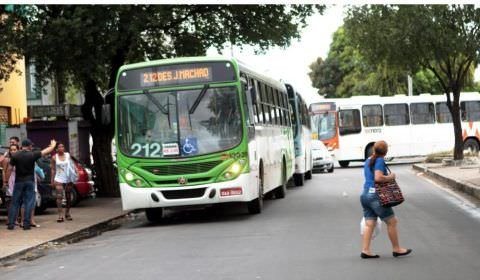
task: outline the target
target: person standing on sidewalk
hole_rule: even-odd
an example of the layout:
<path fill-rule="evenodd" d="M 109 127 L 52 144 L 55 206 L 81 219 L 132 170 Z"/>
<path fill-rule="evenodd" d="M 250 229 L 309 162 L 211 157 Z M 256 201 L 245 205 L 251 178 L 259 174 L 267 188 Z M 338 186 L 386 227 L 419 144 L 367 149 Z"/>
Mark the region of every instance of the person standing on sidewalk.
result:
<path fill-rule="evenodd" d="M 34 189 L 34 171 L 35 161 L 43 155 L 51 153 L 56 145 L 56 141 L 52 139 L 49 147 L 46 148 L 41 151 L 37 151 L 33 152 L 32 149 L 33 143 L 28 139 L 24 139 L 22 142 L 22 147 L 20 151 L 11 156 L 10 165 L 15 168 L 16 174 L 11 206 L 9 212 L 9 220 L 8 229 L 13 230 L 15 226 L 15 221 L 17 217 L 19 209 L 22 203 L 22 201 L 25 202 L 25 212 L 30 213 L 31 204 L 27 203 L 31 201 L 33 196 L 35 196 Z M 25 215 L 23 227 L 24 230 L 30 230 L 30 215 Z"/>
<path fill-rule="evenodd" d="M 398 221 L 391 207 L 383 207 L 380 203 L 375 187 L 375 182 L 379 183 L 392 181 L 396 177 L 394 173 L 388 174 L 384 158 L 388 151 L 388 144 L 384 141 L 377 141 L 373 147 L 373 155 L 366 160 L 364 164 L 364 173 L 365 179 L 364 188 L 360 198 L 361 204 L 363 208 L 363 213 L 365 220 L 365 227 L 362 242 L 362 247 L 361 258 L 379 258 L 379 255 L 372 254 L 370 247 L 371 239 L 378 217 L 387 224 L 388 235 L 392 245 L 394 257 L 404 256 L 410 254 L 413 250 L 400 247 L 398 238 L 397 225 Z"/>
<path fill-rule="evenodd" d="M 7 211 L 7 217 L 8 215 L 9 210 L 11 203 L 12 197 L 15 181 L 15 168 L 10 166 L 9 163 L 12 155 L 16 153 L 19 149 L 19 148 L 18 144 L 11 144 L 7 155 L 4 160 L 3 165 L 3 178 L 4 182 L 3 182 L 5 194 L 5 203 Z M 8 222 L 7 220 L 7 224 L 8 226 Z"/>
<path fill-rule="evenodd" d="M 71 158 L 69 153 L 65 151 L 64 143 L 59 142 L 57 145 L 57 153 L 52 157 L 51 162 L 51 184 L 55 187 L 56 193 L 56 198 L 58 213 L 58 217 L 57 222 L 64 222 L 64 219 L 71 221 L 72 219 L 70 214 L 71 200 L 71 194 L 73 186 L 75 180 L 73 178 L 72 173 L 75 172 L 75 165 Z M 66 197 L 66 201 L 65 218 L 63 216 L 63 209 L 62 205 L 63 197 L 64 192 Z"/>

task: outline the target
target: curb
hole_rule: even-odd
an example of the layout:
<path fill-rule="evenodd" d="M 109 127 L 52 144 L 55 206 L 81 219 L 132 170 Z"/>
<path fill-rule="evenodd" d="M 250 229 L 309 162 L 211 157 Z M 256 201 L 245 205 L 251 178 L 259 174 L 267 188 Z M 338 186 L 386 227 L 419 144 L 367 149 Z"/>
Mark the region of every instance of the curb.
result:
<path fill-rule="evenodd" d="M 448 177 L 439 174 L 439 173 L 432 171 L 427 167 L 420 166 L 420 165 L 415 164 L 411 167 L 417 171 L 422 172 L 429 177 L 437 180 L 448 185 L 450 187 L 456 190 L 476 198 L 476 199 L 480 199 L 480 187 L 468 182 L 461 181 L 457 181 Z"/>
<path fill-rule="evenodd" d="M 19 259 L 30 261 L 46 255 L 44 251 L 53 246 L 61 244 L 70 244 L 78 242 L 82 240 L 94 237 L 100 235 L 104 232 L 116 229 L 121 226 L 120 220 L 124 219 L 130 212 L 128 212 L 121 215 L 117 216 L 78 230 L 69 234 L 33 246 L 0 258 L 0 266 L 9 266 L 11 262 L 13 262 Z"/>

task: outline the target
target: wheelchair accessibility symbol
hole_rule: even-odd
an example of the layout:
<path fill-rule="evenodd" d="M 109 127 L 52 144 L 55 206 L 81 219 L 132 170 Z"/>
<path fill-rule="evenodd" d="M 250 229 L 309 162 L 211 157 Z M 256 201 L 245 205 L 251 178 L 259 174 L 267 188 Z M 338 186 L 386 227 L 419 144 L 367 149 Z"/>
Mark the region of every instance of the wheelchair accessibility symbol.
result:
<path fill-rule="evenodd" d="M 197 143 L 197 139 L 193 137 L 188 137 L 183 140 L 181 144 L 182 146 L 182 154 L 187 155 L 192 155 L 197 153 L 198 149 Z"/>

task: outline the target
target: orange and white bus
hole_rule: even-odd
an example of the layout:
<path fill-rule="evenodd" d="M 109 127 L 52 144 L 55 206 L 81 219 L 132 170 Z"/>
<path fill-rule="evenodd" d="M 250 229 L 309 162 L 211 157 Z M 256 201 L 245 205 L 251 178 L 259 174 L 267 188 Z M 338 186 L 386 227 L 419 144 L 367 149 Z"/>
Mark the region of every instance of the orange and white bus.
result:
<path fill-rule="evenodd" d="M 437 152 L 452 150 L 454 146 L 454 136 L 452 118 L 446 104 L 446 94 L 438 95 L 422 94 L 417 96 L 398 95 L 389 97 L 371 96 L 356 96 L 349 98 L 328 99 L 310 104 L 313 126 L 312 131 L 314 135 L 318 135 L 318 139 L 323 141 L 329 150 L 334 151 L 335 159 L 339 161 L 340 166 L 347 167 L 351 161 L 362 161 L 371 155 L 373 143 L 379 140 L 385 140 L 389 145 L 389 157 L 404 157 L 423 156 Z M 460 94 L 461 115 L 464 144 L 464 148 L 478 153 L 480 146 L 480 94 L 476 92 L 465 92 Z"/>

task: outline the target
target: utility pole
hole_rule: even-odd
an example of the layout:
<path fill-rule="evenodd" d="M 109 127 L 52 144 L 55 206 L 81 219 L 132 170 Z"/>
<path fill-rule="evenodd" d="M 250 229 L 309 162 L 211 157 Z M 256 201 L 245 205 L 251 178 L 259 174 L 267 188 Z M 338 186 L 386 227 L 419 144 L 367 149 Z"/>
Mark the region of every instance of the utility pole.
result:
<path fill-rule="evenodd" d="M 410 75 L 407 75 L 408 89 L 408 96 L 413 96 L 413 83 L 412 79 Z"/>

